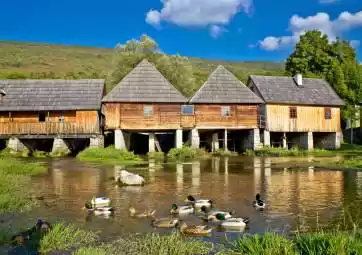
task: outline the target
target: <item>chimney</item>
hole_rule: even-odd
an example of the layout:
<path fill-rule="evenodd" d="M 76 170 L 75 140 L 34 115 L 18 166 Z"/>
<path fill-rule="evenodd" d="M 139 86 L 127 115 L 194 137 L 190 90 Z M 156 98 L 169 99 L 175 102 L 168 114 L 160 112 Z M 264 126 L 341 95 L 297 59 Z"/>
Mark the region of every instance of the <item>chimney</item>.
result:
<path fill-rule="evenodd" d="M 298 86 L 302 86 L 303 84 L 303 79 L 302 74 L 299 73 L 295 75 L 294 78 L 295 81 Z"/>

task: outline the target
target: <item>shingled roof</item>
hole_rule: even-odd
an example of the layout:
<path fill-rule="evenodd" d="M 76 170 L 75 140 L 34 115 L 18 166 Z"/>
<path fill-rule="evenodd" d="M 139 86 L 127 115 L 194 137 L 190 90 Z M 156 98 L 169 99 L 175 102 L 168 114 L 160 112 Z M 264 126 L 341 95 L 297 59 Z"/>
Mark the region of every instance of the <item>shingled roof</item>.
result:
<path fill-rule="evenodd" d="M 230 72 L 224 67 L 220 65 L 213 72 L 208 78 L 208 79 L 188 102 L 193 103 L 210 103 L 221 104 L 225 103 L 246 104 L 259 104 L 264 102 L 257 96 L 245 85 L 239 80 Z"/>
<path fill-rule="evenodd" d="M 118 85 L 114 88 L 103 98 L 102 102 L 129 102 L 168 103 L 184 103 L 188 101 L 164 76 L 159 72 L 153 64 L 144 59 L 126 76 L 122 79 Z"/>
<path fill-rule="evenodd" d="M 0 80 L 0 90 L 3 90 L 5 93 L 0 101 L 0 111 L 37 111 L 90 110 L 97 110 L 101 109 L 101 101 L 104 89 L 104 80 L 92 79 L 86 80 Z"/>
<path fill-rule="evenodd" d="M 266 103 L 298 104 L 307 105 L 316 105 L 339 106 L 345 105 L 344 103 L 329 84 L 329 83 L 322 79 L 303 78 L 303 84 L 299 87 L 293 77 L 261 76 L 251 75 L 249 80 L 251 80 Z"/>

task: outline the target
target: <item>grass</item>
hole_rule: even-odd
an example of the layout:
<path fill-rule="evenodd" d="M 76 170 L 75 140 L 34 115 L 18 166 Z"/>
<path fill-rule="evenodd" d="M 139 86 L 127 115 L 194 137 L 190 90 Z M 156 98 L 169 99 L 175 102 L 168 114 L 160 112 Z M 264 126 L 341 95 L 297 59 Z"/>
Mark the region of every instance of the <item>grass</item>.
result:
<path fill-rule="evenodd" d="M 183 236 L 177 233 L 166 235 L 157 234 L 135 235 L 131 236 L 124 239 L 120 239 L 108 245 L 102 245 L 95 247 L 85 247 L 81 248 L 74 253 L 74 255 L 82 255 L 88 254 L 93 255 L 114 254 L 161 255 L 181 255 L 208 254 L 212 249 L 212 245 L 213 244 L 197 240 L 184 238 Z"/>
<path fill-rule="evenodd" d="M 96 233 L 79 229 L 73 225 L 67 225 L 63 223 L 58 223 L 53 226 L 51 231 L 40 240 L 39 245 L 39 250 L 41 253 L 45 253 L 56 250 L 68 250 L 72 248 L 89 245 L 97 241 L 98 237 L 97 237 Z"/>
<path fill-rule="evenodd" d="M 132 152 L 128 151 L 124 149 L 122 150 L 118 150 L 116 149 L 112 146 L 105 148 L 88 148 L 78 154 L 77 157 L 79 160 L 86 161 L 103 163 L 116 164 L 118 163 L 123 164 L 139 164 L 144 163 L 144 162 L 141 157 L 140 157 Z"/>
<path fill-rule="evenodd" d="M 181 148 L 174 148 L 169 151 L 167 155 L 169 157 L 168 158 L 176 160 L 196 159 L 204 158 L 210 156 L 210 155 L 205 149 L 199 148 L 192 148 L 188 146 L 184 146 Z"/>
<path fill-rule="evenodd" d="M 229 150 L 221 149 L 217 149 L 219 150 L 214 151 L 212 154 L 216 156 L 238 156 L 238 153 L 237 152 L 233 152 Z"/>
<path fill-rule="evenodd" d="M 20 161 L 15 158 L 6 158 L 0 157 L 0 180 L 1 178 L 0 187 L 0 213 L 20 211 L 20 212 L 30 210 L 35 203 L 35 202 L 29 199 L 28 189 L 28 185 L 30 181 L 31 176 L 32 176 L 47 172 L 47 168 L 43 165 L 39 163 L 31 163 L 29 162 L 25 163 Z"/>
<path fill-rule="evenodd" d="M 112 67 L 112 61 L 114 50 L 110 48 L 98 48 L 49 44 L 32 43 L 10 42 L 0 42 L 0 79 L 23 79 L 27 78 L 36 79 L 62 79 L 66 78 L 71 79 L 88 78 L 105 78 Z M 284 73 L 284 63 L 262 62 L 231 62 L 219 60 L 208 60 L 196 58 L 190 58 L 192 65 L 195 80 L 195 84 L 192 84 L 192 89 L 197 90 L 206 80 L 208 76 L 220 63 L 236 74 L 238 78 L 246 83 L 249 74 L 280 75 Z M 183 88 L 184 91 L 191 91 L 190 88 Z"/>
<path fill-rule="evenodd" d="M 165 153 L 161 152 L 148 152 L 147 155 L 148 159 L 153 159 L 157 161 L 163 161 L 165 157 Z"/>
<path fill-rule="evenodd" d="M 362 158 L 360 157 L 355 157 L 357 158 L 343 160 L 336 162 L 331 162 L 330 165 L 341 166 L 339 167 L 348 168 L 352 168 L 361 169 L 362 171 Z"/>
<path fill-rule="evenodd" d="M 287 149 L 282 148 L 278 147 L 272 147 L 266 146 L 256 150 L 248 150 L 243 154 L 250 156 L 269 156 L 273 157 L 286 156 L 306 156 L 310 155 L 317 156 L 332 156 L 336 154 L 334 151 L 325 150 L 321 149 L 307 150 L 301 150 L 297 148 Z"/>

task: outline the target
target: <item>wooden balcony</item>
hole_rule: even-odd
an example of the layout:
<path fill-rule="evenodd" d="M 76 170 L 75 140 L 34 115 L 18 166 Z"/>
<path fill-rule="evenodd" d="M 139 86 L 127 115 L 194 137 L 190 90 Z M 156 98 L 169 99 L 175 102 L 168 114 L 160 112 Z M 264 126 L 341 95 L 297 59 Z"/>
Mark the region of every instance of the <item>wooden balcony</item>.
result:
<path fill-rule="evenodd" d="M 0 136 L 49 136 L 68 135 L 72 135 L 72 136 L 97 134 L 101 133 L 100 127 L 96 124 L 84 124 L 72 123 L 50 122 L 31 123 L 13 122 L 2 122 L 0 125 Z"/>

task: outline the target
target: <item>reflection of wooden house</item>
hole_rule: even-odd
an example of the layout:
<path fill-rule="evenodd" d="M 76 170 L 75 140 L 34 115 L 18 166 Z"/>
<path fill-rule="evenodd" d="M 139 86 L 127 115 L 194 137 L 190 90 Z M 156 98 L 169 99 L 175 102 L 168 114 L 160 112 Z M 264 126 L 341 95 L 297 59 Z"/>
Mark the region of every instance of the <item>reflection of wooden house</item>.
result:
<path fill-rule="evenodd" d="M 210 75 L 208 79 L 188 102 L 194 107 L 195 128 L 198 130 L 224 130 L 226 135 L 228 130 L 249 130 L 256 133 L 255 135 L 255 139 L 252 139 L 252 144 L 256 143 L 258 133 L 259 124 L 258 105 L 264 102 L 230 72 L 222 66 L 218 66 L 216 70 Z M 215 135 L 213 139 L 217 139 Z"/>
<path fill-rule="evenodd" d="M 101 101 L 104 91 L 104 80 L 1 80 L 0 85 L 0 136 L 4 138 L 12 136 L 30 138 L 35 136 L 52 138 L 59 135 L 68 136 L 88 136 L 101 133 L 101 125 L 103 118 L 101 111 Z"/>
<path fill-rule="evenodd" d="M 286 148 L 288 144 L 295 145 L 307 149 L 312 149 L 313 147 L 332 148 L 336 148 L 340 146 L 341 134 L 341 127 L 340 108 L 344 103 L 326 81 L 321 79 L 317 79 L 303 78 L 300 74 L 294 77 L 284 77 L 258 76 L 252 75 L 249 79 L 248 83 L 253 91 L 262 98 L 265 102 L 260 111 L 265 118 L 264 145 L 275 145 L 279 144 Z"/>
<path fill-rule="evenodd" d="M 106 129 L 113 130 L 175 130 L 181 128 L 181 106 L 186 103 L 187 99 L 157 70 L 155 66 L 146 60 L 142 60 L 127 76 L 125 76 L 116 87 L 103 98 L 103 102 L 105 107 L 106 119 Z"/>

